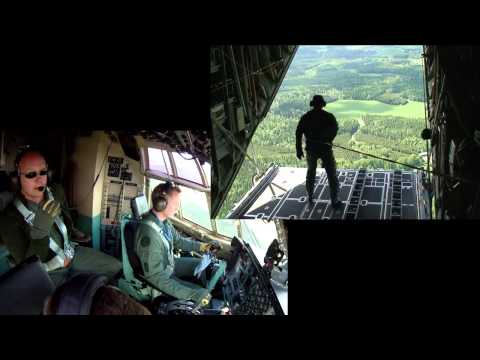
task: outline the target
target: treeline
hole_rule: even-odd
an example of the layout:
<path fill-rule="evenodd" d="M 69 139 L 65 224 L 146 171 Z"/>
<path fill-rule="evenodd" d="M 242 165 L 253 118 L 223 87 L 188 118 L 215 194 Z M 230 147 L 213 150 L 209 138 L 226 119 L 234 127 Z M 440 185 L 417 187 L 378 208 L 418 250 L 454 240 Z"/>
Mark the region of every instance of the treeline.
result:
<path fill-rule="evenodd" d="M 317 87 L 321 90 L 327 91 L 334 88 L 337 93 L 333 98 L 333 102 L 337 99 L 358 100 L 374 100 L 393 105 L 404 104 L 408 101 L 424 101 L 423 80 L 421 65 L 409 63 L 409 59 L 401 60 L 370 59 L 365 61 L 354 60 L 350 62 L 343 60 L 333 65 L 322 58 L 318 58 L 318 62 L 315 66 L 312 61 L 292 63 L 289 73 L 282 86 L 286 89 L 308 86 L 310 93 L 313 87 Z M 285 103 L 282 108 L 289 108 Z"/>

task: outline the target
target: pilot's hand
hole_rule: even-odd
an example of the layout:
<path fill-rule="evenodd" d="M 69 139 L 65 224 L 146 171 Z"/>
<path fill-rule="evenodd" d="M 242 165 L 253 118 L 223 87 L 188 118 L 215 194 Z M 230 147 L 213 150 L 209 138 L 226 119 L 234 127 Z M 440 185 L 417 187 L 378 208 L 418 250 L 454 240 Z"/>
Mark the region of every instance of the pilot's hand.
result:
<path fill-rule="evenodd" d="M 303 151 L 302 150 L 298 150 L 300 151 L 297 151 L 297 157 L 300 161 L 304 155 Z"/>
<path fill-rule="evenodd" d="M 196 304 L 199 306 L 204 307 L 208 305 L 212 297 L 208 290 L 203 288 L 198 290 L 198 296 L 197 294 Z"/>
<path fill-rule="evenodd" d="M 219 242 L 214 240 L 213 241 L 206 243 L 201 243 L 200 246 L 200 252 L 205 252 L 210 251 L 214 252 L 220 250 L 221 248 L 221 246 Z"/>
<path fill-rule="evenodd" d="M 33 226 L 38 229 L 44 231 L 49 232 L 51 227 L 53 224 L 54 220 L 61 212 L 61 204 L 54 200 L 47 200 L 37 211 L 33 222 Z"/>
<path fill-rule="evenodd" d="M 41 208 L 46 213 L 53 218 L 54 218 L 60 214 L 61 210 L 61 204 L 58 202 L 54 200 L 47 200 Z"/>

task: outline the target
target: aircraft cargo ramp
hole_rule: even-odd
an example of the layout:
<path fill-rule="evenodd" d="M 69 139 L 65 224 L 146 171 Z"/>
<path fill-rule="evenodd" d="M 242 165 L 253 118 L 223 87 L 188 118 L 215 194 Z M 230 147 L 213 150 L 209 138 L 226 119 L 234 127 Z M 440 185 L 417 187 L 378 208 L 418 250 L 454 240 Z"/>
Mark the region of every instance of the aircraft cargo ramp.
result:
<path fill-rule="evenodd" d="M 348 220 L 365 219 L 385 220 L 414 219 L 430 219 L 429 196 L 422 184 L 423 173 L 415 171 L 391 170 L 341 169 L 337 171 L 340 186 L 339 191 L 339 199 L 343 205 L 337 210 L 333 212 L 330 203 L 330 193 L 327 177 L 324 169 L 318 169 L 314 189 L 314 204 L 309 204 L 303 175 L 303 182 L 299 183 L 301 173 L 305 174 L 307 169 L 278 168 L 275 176 L 270 176 L 269 181 L 259 181 L 252 190 L 256 190 L 256 201 L 250 201 L 251 206 L 245 207 L 248 202 L 248 196 L 244 197 L 230 214 L 229 217 L 251 218 L 268 220 L 275 219 L 309 219 L 313 220 L 330 219 L 344 219 Z M 282 195 L 266 195 L 278 179 L 290 177 L 292 179 L 296 176 L 297 185 L 290 186 Z M 267 179 L 267 173 L 262 180 Z M 252 192 L 246 195 L 252 196 Z"/>

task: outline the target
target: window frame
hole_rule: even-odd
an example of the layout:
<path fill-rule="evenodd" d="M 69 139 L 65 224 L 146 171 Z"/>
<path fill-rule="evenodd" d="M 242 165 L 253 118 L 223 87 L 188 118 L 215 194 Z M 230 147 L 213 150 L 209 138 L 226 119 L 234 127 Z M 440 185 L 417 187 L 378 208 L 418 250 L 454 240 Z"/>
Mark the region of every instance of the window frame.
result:
<path fill-rule="evenodd" d="M 233 221 L 237 234 L 233 235 L 242 239 L 251 245 L 245 238 L 243 232 L 241 223 L 242 219 L 225 219 L 209 218 L 212 230 L 206 228 L 202 225 L 191 220 L 185 217 L 182 210 L 182 206 L 180 206 L 178 212 L 174 217 L 175 221 L 191 226 L 195 229 L 196 228 L 210 236 L 216 238 L 223 240 L 230 243 L 233 238 L 218 232 L 217 220 L 229 220 Z M 150 207 L 152 206 L 151 201 L 151 193 L 153 189 L 150 182 L 152 179 L 157 180 L 156 178 L 145 176 L 145 183 L 148 188 L 148 203 Z M 208 192 L 204 192 L 204 196 L 207 198 L 207 202 L 210 207 L 210 203 L 208 201 L 210 193 Z M 276 229 L 276 235 L 278 239 L 280 235 L 278 232 L 278 229 Z M 253 234 L 258 242 L 258 241 L 255 231 Z M 199 191 L 196 189 L 191 189 L 194 191 Z M 164 181 L 161 178 L 160 181 Z M 251 228 L 250 231 L 254 231 Z M 242 220 L 245 221 L 250 221 L 248 220 Z M 255 221 L 260 221 L 258 220 L 252 220 Z M 209 209 L 209 214 L 210 212 L 210 208 Z"/>
<path fill-rule="evenodd" d="M 218 232 L 216 221 L 216 219 L 209 218 L 212 230 L 206 228 L 200 224 L 193 221 L 185 217 L 182 210 L 182 206 L 180 206 L 178 211 L 174 218 L 181 222 L 186 223 L 193 226 L 201 228 L 201 230 L 212 236 L 217 237 L 223 240 L 231 242 L 232 238 L 222 234 Z M 151 193 L 154 187 L 153 187 L 150 180 L 165 181 L 164 179 L 159 179 L 150 176 L 144 175 L 146 185 L 148 182 L 148 198 L 147 200 L 150 207 L 152 206 L 151 201 Z M 204 193 L 207 199 L 208 208 L 208 212 L 210 215 L 210 192 L 199 192 Z M 234 219 L 235 223 L 239 221 L 238 219 Z M 195 191 L 200 191 L 197 189 L 191 189 Z M 238 236 L 238 230 L 237 233 Z"/>
<path fill-rule="evenodd" d="M 201 178 L 202 184 L 197 183 L 179 176 L 176 162 L 172 153 L 179 153 L 167 145 L 151 142 L 146 142 L 140 149 L 141 167 L 143 174 L 146 178 L 152 178 L 163 181 L 172 181 L 178 184 L 203 192 L 210 192 L 211 190 L 210 181 L 208 179 L 202 166 L 197 158 L 192 159 Z M 150 169 L 150 162 L 148 150 L 150 148 L 166 151 L 167 157 L 166 161 L 168 160 L 173 173 L 172 175 L 167 174 L 163 175 L 154 170 Z M 168 172 L 168 163 L 166 169 Z M 178 156 L 183 156 L 179 154 Z"/>

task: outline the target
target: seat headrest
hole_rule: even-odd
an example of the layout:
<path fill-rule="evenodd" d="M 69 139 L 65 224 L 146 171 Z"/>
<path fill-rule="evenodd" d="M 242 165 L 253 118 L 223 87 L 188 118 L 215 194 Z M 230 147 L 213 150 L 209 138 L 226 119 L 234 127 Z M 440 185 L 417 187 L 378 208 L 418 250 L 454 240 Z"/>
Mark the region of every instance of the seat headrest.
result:
<path fill-rule="evenodd" d="M 4 171 L 0 171 L 0 192 L 7 191 L 10 189 L 10 177 L 8 173 Z"/>
<path fill-rule="evenodd" d="M 9 204 L 14 201 L 15 196 L 13 192 L 5 191 L 1 191 L 0 194 L 0 212 L 4 211 Z"/>
<path fill-rule="evenodd" d="M 136 220 L 140 220 L 143 214 L 144 214 L 149 211 L 149 208 L 146 196 L 142 194 L 138 196 L 132 199 L 131 198 L 131 203 L 132 213 L 134 217 Z"/>
<path fill-rule="evenodd" d="M 38 256 L 34 255 L 16 266 L 0 276 L 0 295 L 0 314 L 23 315 L 41 315 L 46 298 L 54 292 L 54 285 L 47 272 L 44 268 Z"/>
<path fill-rule="evenodd" d="M 8 250 L 4 244 L 2 239 L 0 236 L 0 275 L 10 270 L 11 266 L 10 267 L 10 262 L 9 260 L 10 254 Z"/>

